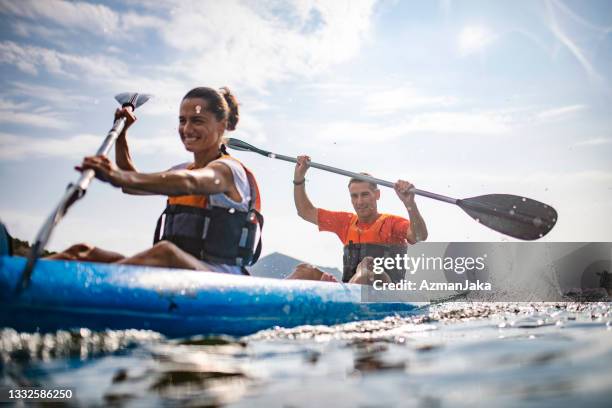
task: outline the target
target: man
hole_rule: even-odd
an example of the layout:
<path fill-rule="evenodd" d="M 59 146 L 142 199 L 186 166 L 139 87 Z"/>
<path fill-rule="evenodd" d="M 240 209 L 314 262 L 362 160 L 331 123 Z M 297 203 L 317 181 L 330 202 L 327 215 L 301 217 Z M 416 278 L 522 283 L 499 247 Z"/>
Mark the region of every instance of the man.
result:
<path fill-rule="evenodd" d="M 394 257 L 398 254 L 403 257 L 409 244 L 414 244 L 427 238 L 427 228 L 414 200 L 413 185 L 407 181 L 399 180 L 394 187 L 398 196 L 405 206 L 410 219 L 378 212 L 377 203 L 380 197 L 380 191 L 375 184 L 352 178 L 348 184 L 351 200 L 355 213 L 329 211 L 314 207 L 306 193 L 305 184 L 305 175 L 309 167 L 310 157 L 299 155 L 294 172 L 294 200 L 299 217 L 318 226 L 320 231 L 335 232 L 344 245 L 343 268 L 343 282 L 370 284 L 376 277 L 372 274 L 374 257 Z M 311 265 L 300 264 L 288 278 L 293 279 L 336 281 L 334 277 Z M 386 269 L 386 273 L 376 278 L 385 281 L 398 281 L 404 278 L 404 270 Z"/>

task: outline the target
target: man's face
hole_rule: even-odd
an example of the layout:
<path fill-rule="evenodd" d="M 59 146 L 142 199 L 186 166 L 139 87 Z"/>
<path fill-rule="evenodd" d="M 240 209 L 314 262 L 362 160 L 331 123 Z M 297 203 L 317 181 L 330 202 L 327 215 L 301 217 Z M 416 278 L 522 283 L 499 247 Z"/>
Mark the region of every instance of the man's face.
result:
<path fill-rule="evenodd" d="M 373 189 L 369 183 L 365 182 L 354 182 L 350 184 L 349 189 L 352 204 L 357 215 L 360 220 L 369 218 L 377 213 L 377 201 L 380 197 L 380 191 L 377 189 Z"/>

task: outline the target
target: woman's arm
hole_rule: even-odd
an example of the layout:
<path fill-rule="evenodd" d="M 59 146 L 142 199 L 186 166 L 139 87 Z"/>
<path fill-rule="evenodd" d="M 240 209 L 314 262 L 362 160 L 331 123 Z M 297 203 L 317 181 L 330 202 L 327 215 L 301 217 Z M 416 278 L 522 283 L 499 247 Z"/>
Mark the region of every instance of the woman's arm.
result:
<path fill-rule="evenodd" d="M 129 146 L 127 140 L 127 130 L 137 119 L 132 110 L 127 108 L 121 108 L 116 110 L 115 115 L 115 120 L 125 116 L 126 122 L 123 130 L 118 137 L 115 144 L 115 160 L 119 169 L 134 172 L 138 172 L 131 157 Z M 154 195 L 154 193 L 128 188 L 122 188 L 122 192 L 132 195 Z"/>
<path fill-rule="evenodd" d="M 115 158 L 118 168 L 127 171 L 137 171 L 131 157 L 127 140 L 127 131 L 129 128 L 137 119 L 130 107 L 116 109 L 115 116 L 115 121 L 121 118 L 125 118 L 125 125 L 115 144 Z"/>
<path fill-rule="evenodd" d="M 82 166 L 77 170 L 92 169 L 96 172 L 96 177 L 117 187 L 132 190 L 142 191 L 152 194 L 159 194 L 168 196 L 191 195 L 202 195 L 231 192 L 235 188 L 230 168 L 220 163 L 210 163 L 206 168 L 190 170 L 182 169 L 156 173 L 143 173 L 121 170 L 105 156 L 85 157 Z"/>

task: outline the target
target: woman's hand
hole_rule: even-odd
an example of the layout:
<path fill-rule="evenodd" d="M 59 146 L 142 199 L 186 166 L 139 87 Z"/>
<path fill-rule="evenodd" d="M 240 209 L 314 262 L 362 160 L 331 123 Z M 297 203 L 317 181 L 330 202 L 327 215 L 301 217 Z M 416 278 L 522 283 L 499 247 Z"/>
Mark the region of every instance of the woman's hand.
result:
<path fill-rule="evenodd" d="M 102 155 L 98 156 L 91 156 L 85 157 L 81 165 L 74 168 L 81 172 L 88 169 L 94 170 L 96 178 L 102 181 L 107 182 L 116 187 L 122 187 L 123 176 L 126 173 L 121 170 L 105 156 Z"/>
<path fill-rule="evenodd" d="M 120 137 L 125 137 L 127 129 L 137 120 L 132 108 L 128 106 L 128 107 L 117 108 L 114 116 L 114 120 L 116 121 L 121 118 L 125 118 L 126 120 L 125 125 L 121 133 Z"/>

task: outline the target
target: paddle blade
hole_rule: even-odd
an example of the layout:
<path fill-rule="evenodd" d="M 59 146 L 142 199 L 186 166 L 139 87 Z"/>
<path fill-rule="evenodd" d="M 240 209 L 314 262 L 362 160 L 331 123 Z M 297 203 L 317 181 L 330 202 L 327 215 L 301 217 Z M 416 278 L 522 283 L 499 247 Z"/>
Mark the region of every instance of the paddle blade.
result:
<path fill-rule="evenodd" d="M 504 194 L 492 194 L 458 200 L 457 204 L 469 215 L 480 223 L 498 232 L 523 240 L 536 240 L 546 235 L 554 226 L 557 220 L 557 213 L 554 208 L 538 201 L 523 197 Z"/>
<path fill-rule="evenodd" d="M 229 147 L 236 150 L 243 151 L 248 151 L 257 153 L 265 155 L 268 155 L 269 152 L 264 151 L 264 150 L 257 148 L 241 140 L 234 138 L 228 138 L 227 145 Z"/>
<path fill-rule="evenodd" d="M 132 106 L 134 110 L 139 107 L 145 103 L 153 96 L 148 94 L 134 93 L 122 93 L 115 96 L 115 99 L 123 106 Z"/>

